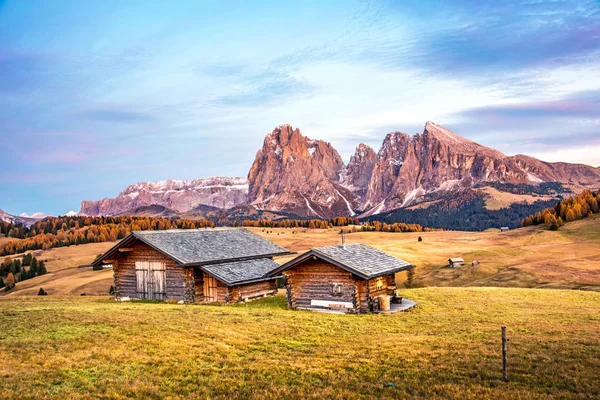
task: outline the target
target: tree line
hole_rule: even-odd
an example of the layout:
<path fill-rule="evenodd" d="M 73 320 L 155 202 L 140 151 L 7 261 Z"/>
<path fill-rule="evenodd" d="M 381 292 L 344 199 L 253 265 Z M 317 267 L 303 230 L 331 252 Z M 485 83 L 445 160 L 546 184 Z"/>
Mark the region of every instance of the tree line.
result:
<path fill-rule="evenodd" d="M 16 258 L 6 257 L 0 265 L 0 288 L 4 288 L 5 291 L 11 290 L 15 285 L 18 282 L 33 278 L 37 276 L 45 275 L 47 271 L 43 260 L 38 261 L 31 253 L 27 253 L 22 259 Z"/>
<path fill-rule="evenodd" d="M 556 230 L 565 223 L 585 218 L 599 212 L 600 196 L 600 190 L 595 192 L 589 190 L 585 190 L 581 193 L 558 202 L 552 207 L 547 208 L 535 214 L 525 218 L 521 221 L 521 226 L 528 226 L 544 224 L 551 230 Z"/>
<path fill-rule="evenodd" d="M 246 227 L 269 228 L 298 228 L 321 229 L 327 229 L 333 227 L 353 225 L 360 225 L 360 222 L 358 218 L 346 217 L 336 217 L 328 220 L 314 219 L 307 220 L 297 219 L 269 220 L 262 219 L 260 220 L 246 220 L 242 221 L 241 226 Z M 238 226 L 238 222 L 234 221 L 231 226 Z"/>
<path fill-rule="evenodd" d="M 3 232 L 8 237 L 18 238 L 23 240 L 9 241 L 0 247 L 0 256 L 25 252 L 29 250 L 46 250 L 51 248 L 98 242 L 114 241 L 122 239 L 133 231 L 140 230 L 193 229 L 211 227 L 215 226 L 214 222 L 202 219 L 198 220 L 176 219 L 145 217 L 87 217 L 78 216 L 74 217 L 62 217 L 50 218 L 37 222 L 28 228 L 21 225 L 8 224 Z"/>
<path fill-rule="evenodd" d="M 368 231 L 391 232 L 425 232 L 440 231 L 444 229 L 438 228 L 431 228 L 425 227 L 425 228 L 418 224 L 411 224 L 396 222 L 389 224 L 385 222 L 375 221 L 366 221 L 362 226 L 362 231 Z"/>
<path fill-rule="evenodd" d="M 68 217 L 64 216 L 45 219 L 27 227 L 20 224 L 14 224 L 3 222 L 0 226 L 1 232 L 6 236 L 21 240 L 10 241 L 0 246 L 0 256 L 22 253 L 31 250 L 47 250 L 53 248 L 74 245 L 121 240 L 133 231 L 142 230 L 196 229 L 216 226 L 214 221 L 202 219 L 198 220 L 192 220 L 175 218 L 131 217 L 124 216 L 116 217 L 88 217 L 80 216 Z M 419 224 L 395 222 L 391 223 L 375 221 L 363 223 L 356 217 L 345 217 L 341 216 L 325 220 L 317 219 L 245 220 L 240 223 L 234 221 L 231 226 L 255 227 L 260 228 L 293 228 L 328 229 L 333 227 L 358 226 L 360 231 L 407 232 L 421 232 L 434 229 L 424 228 Z"/>

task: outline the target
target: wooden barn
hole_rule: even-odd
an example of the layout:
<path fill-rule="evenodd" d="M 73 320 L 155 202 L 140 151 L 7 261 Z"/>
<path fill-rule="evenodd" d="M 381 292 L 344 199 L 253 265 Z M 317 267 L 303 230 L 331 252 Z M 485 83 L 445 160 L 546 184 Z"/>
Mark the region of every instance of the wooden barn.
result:
<path fill-rule="evenodd" d="M 283 273 L 287 279 L 287 296 L 289 309 L 332 310 L 349 313 L 363 313 L 371 311 L 373 303 L 382 296 L 393 296 L 396 288 L 395 273 L 414 268 L 411 264 L 369 246 L 361 244 L 348 244 L 314 248 L 290 261 L 270 273 L 274 276 Z"/>
<path fill-rule="evenodd" d="M 135 231 L 93 262 L 93 265 L 112 264 L 114 273 L 115 298 L 170 300 L 182 301 L 188 303 L 210 302 L 229 303 L 248 300 L 275 294 L 277 274 L 271 273 L 280 266 L 272 257 L 291 254 L 291 252 L 243 228 L 213 228 L 211 229 L 150 231 Z"/>

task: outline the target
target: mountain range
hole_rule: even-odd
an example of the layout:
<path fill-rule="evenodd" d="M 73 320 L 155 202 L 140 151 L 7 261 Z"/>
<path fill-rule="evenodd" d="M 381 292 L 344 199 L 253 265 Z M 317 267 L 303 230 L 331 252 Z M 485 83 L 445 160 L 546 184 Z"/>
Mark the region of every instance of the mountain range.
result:
<path fill-rule="evenodd" d="M 13 215 L 6 212 L 0 209 L 0 221 L 16 224 L 22 224 L 28 226 L 33 224 L 38 221 L 51 216 L 39 212 L 32 215 L 31 216 L 25 213 L 18 215 Z"/>
<path fill-rule="evenodd" d="M 347 165 L 330 143 L 309 138 L 289 125 L 280 125 L 265 137 L 262 147 L 257 152 L 247 178 L 201 178 L 189 181 L 177 180 L 137 183 L 126 188 L 115 198 L 82 202 L 81 215 L 175 215 L 202 216 L 231 213 L 236 215 L 269 213 L 273 216 L 293 216 L 305 218 L 329 218 L 337 216 L 369 217 L 394 210 L 426 206 L 442 199 L 452 198 L 462 192 L 477 190 L 492 183 L 525 187 L 534 187 L 546 182 L 559 182 L 569 191 L 600 187 L 600 168 L 579 164 L 545 162 L 523 155 L 509 156 L 460 136 L 438 124 L 427 122 L 422 133 L 411 135 L 400 132 L 392 132 L 386 135 L 378 152 L 364 144 L 359 144 Z"/>

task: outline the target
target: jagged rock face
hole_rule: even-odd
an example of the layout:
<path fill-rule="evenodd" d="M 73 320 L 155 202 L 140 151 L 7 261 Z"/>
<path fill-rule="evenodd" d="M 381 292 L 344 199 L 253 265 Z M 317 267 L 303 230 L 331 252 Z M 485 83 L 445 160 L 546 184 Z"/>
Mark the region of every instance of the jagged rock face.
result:
<path fill-rule="evenodd" d="M 162 206 L 180 212 L 187 212 L 201 205 L 209 206 L 223 209 L 227 209 L 246 202 L 248 187 L 246 178 L 236 178 L 214 177 L 212 178 L 201 178 L 193 180 L 172 180 L 153 182 L 140 182 L 126 188 L 115 198 L 107 198 L 97 201 L 82 201 L 81 208 L 81 214 L 93 216 L 100 215 L 110 216 L 115 215 L 123 215 L 140 207 L 155 205 Z"/>
<path fill-rule="evenodd" d="M 318 140 L 312 140 L 302 135 L 299 129 L 294 129 L 289 125 L 281 125 L 265 137 L 262 149 L 258 151 L 248 176 L 249 189 L 248 198 L 249 202 L 259 209 L 266 209 L 274 211 L 283 211 L 305 217 L 313 217 L 328 218 L 340 215 L 352 215 L 358 203 L 353 194 L 337 182 L 338 178 L 344 167 L 343 161 L 336 150 L 328 143 Z"/>
<path fill-rule="evenodd" d="M 423 195 L 455 191 L 463 187 L 471 187 L 479 182 L 496 181 L 511 183 L 536 183 L 548 181 L 566 182 L 574 177 L 589 183 L 600 178 L 600 171 L 592 167 L 561 163 L 545 163 L 530 157 L 521 156 L 509 157 L 500 152 L 481 145 L 457 135 L 445 128 L 432 122 L 427 122 L 423 133 L 412 136 L 398 132 L 393 132 L 387 135 L 378 154 L 378 161 L 374 168 L 367 190 L 366 200 L 363 207 L 368 215 L 412 205 L 418 202 Z"/>
<path fill-rule="evenodd" d="M 377 164 L 378 158 L 376 153 L 371 147 L 361 143 L 356 149 L 354 155 L 352 155 L 348 164 L 346 167 L 345 174 L 342 175 L 343 180 L 342 181 L 343 185 L 354 193 L 360 200 L 362 204 L 366 197 L 368 185 L 371 179 L 375 165 Z"/>

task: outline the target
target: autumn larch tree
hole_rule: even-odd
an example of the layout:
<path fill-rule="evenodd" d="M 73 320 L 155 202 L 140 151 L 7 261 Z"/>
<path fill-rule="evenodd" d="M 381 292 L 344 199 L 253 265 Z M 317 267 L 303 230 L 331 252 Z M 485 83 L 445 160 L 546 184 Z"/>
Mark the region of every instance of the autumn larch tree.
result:
<path fill-rule="evenodd" d="M 9 273 L 7 277 L 6 278 L 5 283 L 6 287 L 5 290 L 10 290 L 15 287 L 15 278 L 13 274 L 14 273 Z"/>

